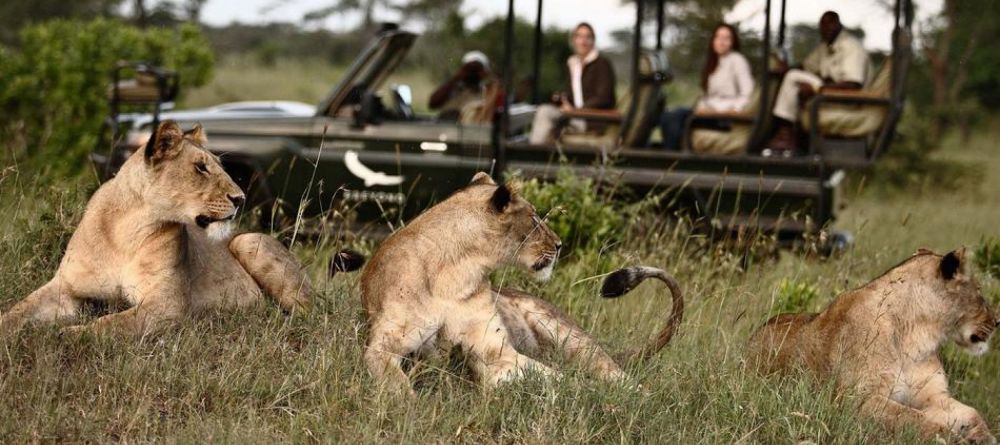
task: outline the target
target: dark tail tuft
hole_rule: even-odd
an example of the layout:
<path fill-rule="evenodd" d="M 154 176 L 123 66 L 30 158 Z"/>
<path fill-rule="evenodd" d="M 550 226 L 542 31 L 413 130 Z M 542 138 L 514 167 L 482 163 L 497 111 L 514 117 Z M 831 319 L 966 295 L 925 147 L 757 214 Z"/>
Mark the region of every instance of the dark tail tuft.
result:
<path fill-rule="evenodd" d="M 366 259 L 363 255 L 355 251 L 348 249 L 344 249 L 333 256 L 330 261 L 329 268 L 329 274 L 331 277 L 340 272 L 351 272 L 360 269 L 364 264 Z"/>
<path fill-rule="evenodd" d="M 673 301 L 664 326 L 658 333 L 655 339 L 642 348 L 625 356 L 630 360 L 634 359 L 643 360 L 650 358 L 665 347 L 670 341 L 676 332 L 683 317 L 684 305 L 683 293 L 676 279 L 661 269 L 641 266 L 623 268 L 610 274 L 605 278 L 601 291 L 601 296 L 607 298 L 614 298 L 624 295 L 636 287 L 648 278 L 654 278 L 664 283 L 668 288 Z"/>
<path fill-rule="evenodd" d="M 626 294 L 636 287 L 644 278 L 636 267 L 621 268 L 605 277 L 600 293 L 603 298 L 616 298 Z"/>

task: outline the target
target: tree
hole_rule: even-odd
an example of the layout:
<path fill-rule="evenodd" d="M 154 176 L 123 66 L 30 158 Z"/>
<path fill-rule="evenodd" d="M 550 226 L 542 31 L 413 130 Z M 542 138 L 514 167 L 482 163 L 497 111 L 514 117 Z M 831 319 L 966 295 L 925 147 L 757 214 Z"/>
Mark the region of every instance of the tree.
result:
<path fill-rule="evenodd" d="M 375 28 L 375 22 L 374 13 L 376 6 L 380 5 L 391 9 L 394 5 L 391 0 L 338 0 L 327 6 L 306 13 L 303 17 L 303 21 L 310 22 L 320 21 L 334 15 L 355 12 L 361 12 L 362 16 L 362 21 L 360 27 L 361 30 L 369 30 Z"/>
<path fill-rule="evenodd" d="M 1000 98 L 995 97 L 1000 84 L 1000 65 L 995 58 L 999 49 L 1000 27 L 996 20 L 1000 10 L 1000 3 L 992 0 L 945 0 L 940 14 L 923 25 L 926 30 L 921 37 L 921 52 L 926 62 L 923 66 L 929 77 L 932 89 L 931 104 L 933 115 L 933 126 L 932 137 L 938 138 L 948 126 L 960 122 L 966 135 L 982 105 L 978 98 L 984 98 L 988 107 L 1000 107 Z"/>
<path fill-rule="evenodd" d="M 56 0 L 5 0 L 0 3 L 0 43 L 12 44 L 17 41 L 19 31 L 24 26 L 58 18 L 78 18 L 87 19 L 99 17 L 110 17 L 115 15 L 123 0 L 76 0 L 72 1 Z"/>

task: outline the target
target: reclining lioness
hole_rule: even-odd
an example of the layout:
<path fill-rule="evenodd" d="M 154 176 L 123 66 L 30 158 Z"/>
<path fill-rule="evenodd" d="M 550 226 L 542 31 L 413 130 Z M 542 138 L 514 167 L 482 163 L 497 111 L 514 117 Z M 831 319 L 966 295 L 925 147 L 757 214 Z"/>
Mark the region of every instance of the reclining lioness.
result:
<path fill-rule="evenodd" d="M 227 228 L 246 196 L 223 169 L 217 157 L 204 148 L 207 141 L 200 124 L 185 133 L 172 120 L 161 123 L 144 148 L 131 155 L 114 178 L 101 186 L 93 195 L 52 280 L 22 300 L 0 317 L 0 331 L 10 333 L 30 322 L 69 322 L 79 314 L 83 300 L 125 300 L 131 308 L 99 318 L 90 324 L 73 327 L 69 330 L 117 330 L 140 335 L 165 327 L 182 317 L 210 309 L 243 307 L 260 302 L 265 290 L 286 310 L 304 309 L 310 302 L 312 290 L 299 262 L 275 238 L 251 232 L 232 237 Z"/>
<path fill-rule="evenodd" d="M 965 249 L 942 256 L 923 250 L 864 286 L 840 295 L 822 312 L 817 314 L 781 314 L 769 320 L 751 337 L 747 363 L 766 373 L 802 368 L 822 380 L 833 380 L 839 390 L 852 391 L 862 398 L 861 410 L 891 426 L 901 423 L 915 424 L 927 435 L 949 431 L 970 442 L 991 444 L 996 442 L 983 419 L 976 410 L 950 397 L 946 375 L 939 357 L 939 349 L 948 340 L 976 355 L 986 352 L 990 337 L 999 321 L 967 270 Z"/>
<path fill-rule="evenodd" d="M 557 373 L 532 357 L 543 349 L 563 351 L 605 379 L 620 379 L 624 376 L 618 364 L 580 327 L 556 307 L 538 297 L 506 288 L 493 290 L 487 276 L 501 265 L 514 265 L 534 272 L 539 279 L 549 278 L 561 248 L 560 240 L 537 215 L 535 209 L 509 185 L 497 185 L 488 175 L 479 172 L 468 186 L 425 212 L 387 239 L 370 259 L 361 278 L 362 299 L 370 328 L 365 362 L 378 383 L 393 391 L 412 392 L 409 381 L 402 368 L 403 357 L 437 353 L 439 344 L 460 346 L 478 379 L 487 387 L 521 376 L 528 369 L 551 375 Z M 642 267 L 624 269 L 608 276 L 601 294 L 612 298 L 626 293 L 648 277 L 666 282 L 674 298 L 668 321 L 652 344 L 636 353 L 637 358 L 648 358 L 666 345 L 675 331 L 683 313 L 683 297 L 675 280 L 660 269 Z"/>

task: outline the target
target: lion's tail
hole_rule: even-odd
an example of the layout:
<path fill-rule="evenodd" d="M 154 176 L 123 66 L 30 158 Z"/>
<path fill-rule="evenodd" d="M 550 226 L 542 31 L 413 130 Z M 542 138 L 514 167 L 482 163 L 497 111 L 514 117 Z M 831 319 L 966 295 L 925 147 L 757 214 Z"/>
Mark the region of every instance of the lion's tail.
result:
<path fill-rule="evenodd" d="M 682 291 L 676 279 L 662 269 L 643 266 L 621 268 L 606 277 L 601 288 L 601 296 L 605 298 L 616 298 L 626 294 L 643 282 L 646 278 L 655 278 L 666 284 L 670 291 L 672 299 L 672 308 L 665 325 L 656 338 L 644 347 L 627 356 L 631 359 L 647 360 L 666 346 L 670 341 L 675 333 L 683 317 L 684 303 Z"/>
<path fill-rule="evenodd" d="M 349 249 L 344 249 L 334 255 L 330 260 L 328 274 L 331 277 L 338 273 L 355 271 L 363 266 L 366 260 L 363 254 L 354 251 Z"/>

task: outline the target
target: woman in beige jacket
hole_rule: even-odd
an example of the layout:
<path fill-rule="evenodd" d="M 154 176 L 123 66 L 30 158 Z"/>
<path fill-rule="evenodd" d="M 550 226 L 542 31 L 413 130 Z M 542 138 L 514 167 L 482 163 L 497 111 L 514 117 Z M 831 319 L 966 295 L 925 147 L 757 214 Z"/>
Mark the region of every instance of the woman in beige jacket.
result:
<path fill-rule="evenodd" d="M 682 107 L 665 112 L 661 118 L 661 127 L 665 147 L 672 150 L 679 149 L 685 122 L 691 112 L 719 112 L 742 111 L 748 104 L 755 86 L 748 60 L 739 52 L 740 44 L 737 32 L 733 26 L 726 24 L 721 24 L 714 29 L 701 79 L 701 85 L 704 93 L 694 108 Z"/>

